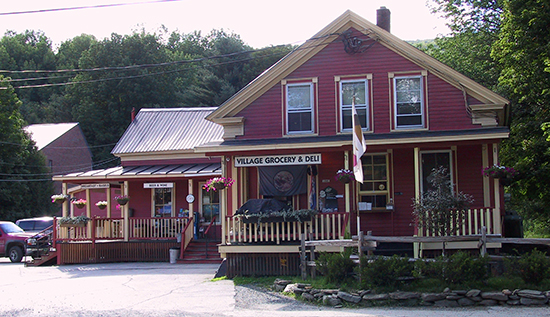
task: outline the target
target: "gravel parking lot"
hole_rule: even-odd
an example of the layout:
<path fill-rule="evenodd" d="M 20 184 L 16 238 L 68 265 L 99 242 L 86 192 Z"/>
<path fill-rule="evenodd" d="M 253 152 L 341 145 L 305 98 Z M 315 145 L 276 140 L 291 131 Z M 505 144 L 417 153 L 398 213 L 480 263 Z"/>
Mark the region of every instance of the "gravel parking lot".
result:
<path fill-rule="evenodd" d="M 123 263 L 84 265 L 72 265 L 48 267 L 26 267 L 20 263 L 11 263 L 6 259 L 0 259 L 0 316 L 100 316 L 104 317 L 121 316 L 255 316 L 263 315 L 276 316 L 385 316 L 390 317 L 407 316 L 458 317 L 505 316 L 523 317 L 532 316 L 550 316 L 550 307 L 517 308 L 513 307 L 500 307 L 457 309 L 407 308 L 386 308 L 336 309 L 311 305 L 293 300 L 276 293 L 268 292 L 251 287 L 234 286 L 231 280 L 212 281 L 217 265 L 184 265 L 164 263 Z"/>

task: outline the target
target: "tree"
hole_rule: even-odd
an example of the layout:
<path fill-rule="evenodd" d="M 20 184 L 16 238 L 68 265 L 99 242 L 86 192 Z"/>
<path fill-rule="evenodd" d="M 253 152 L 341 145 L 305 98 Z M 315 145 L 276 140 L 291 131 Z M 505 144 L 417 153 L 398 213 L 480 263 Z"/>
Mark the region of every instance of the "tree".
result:
<path fill-rule="evenodd" d="M 53 208 L 48 199 L 52 193 L 52 186 L 51 177 L 48 173 L 43 156 L 38 151 L 34 143 L 23 130 L 24 123 L 19 112 L 20 102 L 14 92 L 13 88 L 0 76 L 0 206 L 0 218 L 14 221 L 20 218 L 38 215 L 52 214 Z"/>
<path fill-rule="evenodd" d="M 510 139 L 504 144 L 501 157 L 504 164 L 513 165 L 520 174 L 519 180 L 509 188 L 513 204 L 523 216 L 545 227 L 548 233 L 550 229 L 550 189 L 547 185 L 550 180 L 550 149 L 544 129 L 549 126 L 550 116 L 550 35 L 547 30 L 550 23 L 550 3 L 545 0 L 507 0 L 505 4 L 501 30 L 498 41 L 494 44 L 492 54 L 502 65 L 502 72 L 499 79 L 499 83 L 514 104 Z"/>
<path fill-rule="evenodd" d="M 413 215 L 418 226 L 438 236 L 448 236 L 454 234 L 462 225 L 464 221 L 464 212 L 473 201 L 473 196 L 460 192 L 456 193 L 453 188 L 448 172 L 443 166 L 438 168 L 434 168 L 429 177 L 431 188 L 424 192 L 418 200 L 413 200 Z"/>

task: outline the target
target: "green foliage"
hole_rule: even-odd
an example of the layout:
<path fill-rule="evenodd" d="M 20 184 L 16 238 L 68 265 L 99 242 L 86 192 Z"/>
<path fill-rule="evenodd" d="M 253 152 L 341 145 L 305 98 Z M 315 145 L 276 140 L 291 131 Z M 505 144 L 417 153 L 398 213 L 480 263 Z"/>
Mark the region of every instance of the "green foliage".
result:
<path fill-rule="evenodd" d="M 52 193 L 52 183 L 48 179 L 44 158 L 38 151 L 34 143 L 23 130 L 24 123 L 19 112 L 20 103 L 12 87 L 4 81 L 0 75 L 0 163 L 0 209 L 0 219 L 14 221 L 21 218 L 39 215 L 46 215 L 52 213 L 52 205 L 49 198 Z"/>
<path fill-rule="evenodd" d="M 361 269 L 359 273 L 361 280 L 361 288 L 378 288 L 385 287 L 394 288 L 398 287 L 404 283 L 400 278 L 413 277 L 414 267 L 415 269 L 414 262 L 410 262 L 408 258 L 402 258 L 396 255 L 389 258 L 378 257 L 373 259 L 365 257 L 361 257 Z"/>
<path fill-rule="evenodd" d="M 460 251 L 448 257 L 442 256 L 431 262 L 424 262 L 420 268 L 423 276 L 430 278 L 435 278 L 440 280 L 448 285 L 452 284 L 469 285 L 477 282 L 484 281 L 489 277 L 488 258 L 486 257 L 478 257 L 470 255 L 467 253 Z"/>
<path fill-rule="evenodd" d="M 550 228 L 550 213 L 547 207 L 550 203 L 550 189 L 547 185 L 550 179 L 550 154 L 547 137 L 544 131 L 544 124 L 550 121 L 550 36 L 547 29 L 550 22 L 550 6 L 547 1 L 537 0 L 510 0 L 505 2 L 501 31 L 498 40 L 494 43 L 492 55 L 503 67 L 499 80 L 499 84 L 514 104 L 512 108 L 512 119 L 510 139 L 504 143 L 501 153 L 502 162 L 515 168 L 520 174 L 518 181 L 508 189 L 512 195 L 512 207 L 520 212 L 523 217 L 537 222 L 539 226 Z"/>
<path fill-rule="evenodd" d="M 445 168 L 440 167 L 433 170 L 429 177 L 432 187 L 423 193 L 422 197 L 417 201 L 413 199 L 413 215 L 419 226 L 437 235 L 446 236 L 453 234 L 462 224 L 464 220 L 464 210 L 474 201 L 471 196 L 461 192 L 455 193 L 452 186 L 448 172 Z"/>
<path fill-rule="evenodd" d="M 332 253 L 322 252 L 319 257 L 316 261 L 316 268 L 325 278 L 328 283 L 337 283 L 341 285 L 349 281 L 353 278 L 353 273 L 356 265 L 351 258 L 350 260 L 351 250 L 346 250 L 342 253 Z"/>
<path fill-rule="evenodd" d="M 550 260 L 544 252 L 534 249 L 534 250 L 519 257 L 511 258 L 507 258 L 505 262 L 508 274 L 511 276 L 519 276 L 524 282 L 532 284 L 537 284 L 544 280 L 547 280 L 550 272 Z"/>

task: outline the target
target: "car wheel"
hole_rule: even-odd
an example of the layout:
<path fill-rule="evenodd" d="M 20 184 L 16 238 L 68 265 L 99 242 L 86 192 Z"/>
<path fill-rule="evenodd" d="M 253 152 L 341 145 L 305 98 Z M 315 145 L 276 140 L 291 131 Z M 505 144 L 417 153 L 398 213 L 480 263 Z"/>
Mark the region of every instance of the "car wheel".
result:
<path fill-rule="evenodd" d="M 21 262 L 23 256 L 23 252 L 21 248 L 18 246 L 14 246 L 10 248 L 8 254 L 9 252 L 9 257 L 11 262 Z"/>

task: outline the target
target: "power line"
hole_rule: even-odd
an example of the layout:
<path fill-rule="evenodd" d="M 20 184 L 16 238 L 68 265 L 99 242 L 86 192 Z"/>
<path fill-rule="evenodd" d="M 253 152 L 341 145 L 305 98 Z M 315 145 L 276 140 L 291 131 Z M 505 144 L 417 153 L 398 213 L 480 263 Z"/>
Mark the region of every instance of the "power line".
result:
<path fill-rule="evenodd" d="M 8 12 L 0 13 L 0 16 L 16 15 L 25 14 L 42 13 L 55 12 L 76 10 L 89 9 L 105 8 L 112 7 L 126 6 L 135 5 L 157 3 L 169 2 L 173 2 L 184 1 L 182 0 L 150 0 L 152 1 L 136 2 L 122 3 L 112 4 L 108 4 L 85 6 L 71 7 L 57 8 L 34 10 L 22 11 Z"/>

